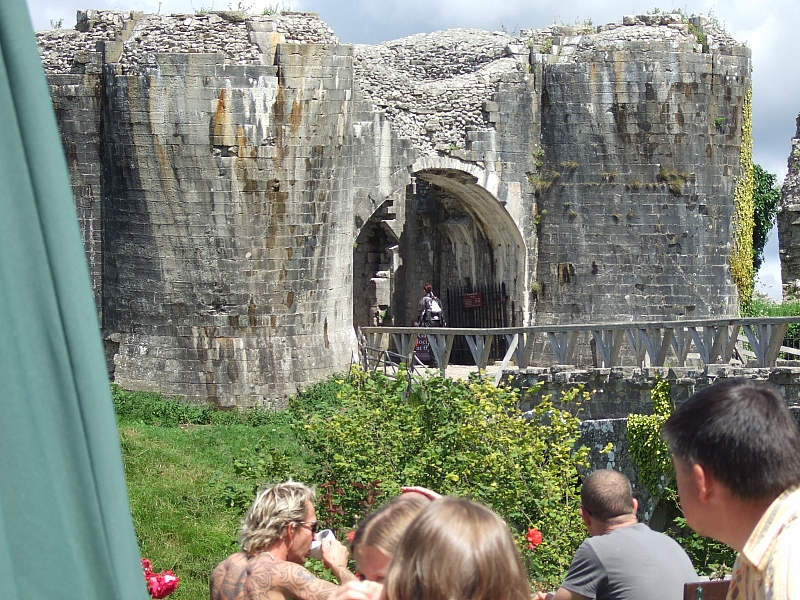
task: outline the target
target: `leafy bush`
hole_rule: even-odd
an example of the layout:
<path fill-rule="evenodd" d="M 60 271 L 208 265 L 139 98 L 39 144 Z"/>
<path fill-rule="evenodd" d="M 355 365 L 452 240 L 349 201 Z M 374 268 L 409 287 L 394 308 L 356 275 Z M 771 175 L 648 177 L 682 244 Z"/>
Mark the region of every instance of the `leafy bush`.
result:
<path fill-rule="evenodd" d="M 341 528 L 353 527 L 374 504 L 399 492 L 400 485 L 423 485 L 448 495 L 469 496 L 489 506 L 506 519 L 522 551 L 533 579 L 548 587 L 560 584 L 577 546 L 587 536 L 579 514 L 579 469 L 587 467 L 587 448 L 575 448 L 579 433 L 577 416 L 554 407 L 548 396 L 525 416 L 518 409 L 519 399 L 517 391 L 476 378 L 465 383 L 434 376 L 408 381 L 404 371 L 395 379 L 356 370 L 312 388 L 290 402 L 289 411 L 299 438 L 315 455 L 319 466 L 320 498 L 317 515 L 324 523 Z M 527 550 L 525 534 L 530 526 L 542 531 L 544 541 L 533 550 Z M 560 400 L 578 411 L 587 394 L 575 388 Z"/>
<path fill-rule="evenodd" d="M 639 480 L 647 489 L 653 498 L 659 499 L 671 485 L 674 489 L 674 473 L 669 450 L 660 436 L 660 428 L 672 412 L 672 402 L 670 396 L 670 386 L 668 380 L 658 380 L 651 392 L 653 407 L 653 415 L 629 414 L 627 422 L 627 434 L 630 453 L 639 470 Z"/>

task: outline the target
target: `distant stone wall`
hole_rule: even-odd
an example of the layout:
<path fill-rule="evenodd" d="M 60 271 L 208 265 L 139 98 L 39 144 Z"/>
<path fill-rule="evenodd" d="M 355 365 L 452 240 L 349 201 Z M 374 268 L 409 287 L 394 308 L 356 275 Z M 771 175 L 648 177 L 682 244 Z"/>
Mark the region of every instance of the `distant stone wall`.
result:
<path fill-rule="evenodd" d="M 657 380 L 667 380 L 670 384 L 671 399 L 676 406 L 687 400 L 694 392 L 727 378 L 738 377 L 766 381 L 774 385 L 783 395 L 800 425 L 800 366 L 780 366 L 774 369 L 756 369 L 734 368 L 722 365 L 710 365 L 702 369 L 683 368 L 613 369 L 592 369 L 586 370 L 557 368 L 547 369 L 528 369 L 525 373 L 515 374 L 512 384 L 524 391 L 538 382 L 542 388 L 535 394 L 529 394 L 528 403 L 522 408 L 530 408 L 542 395 L 549 394 L 555 399 L 576 385 L 584 385 L 591 394 L 591 400 L 585 403 L 579 416 L 583 419 L 580 425 L 581 436 L 577 443 L 589 449 L 590 470 L 609 468 L 623 472 L 631 480 L 635 496 L 639 502 L 639 519 L 660 530 L 669 516 L 639 481 L 638 468 L 630 454 L 627 436 L 627 415 L 632 414 L 652 414 L 651 392 Z M 610 442 L 611 452 L 602 452 Z"/>
<path fill-rule="evenodd" d="M 495 315 L 507 325 L 736 315 L 738 301 L 728 268 L 733 187 L 741 146 L 741 101 L 750 85 L 750 52 L 698 16 L 691 30 L 679 15 L 645 15 L 594 28 L 551 27 L 510 34 L 459 30 L 420 35 L 372 46 L 343 46 L 316 13 L 249 15 L 231 10 L 192 15 L 149 15 L 137 12 L 83 11 L 74 29 L 37 33 L 68 161 L 112 374 L 121 386 L 160 391 L 222 406 L 282 403 L 293 392 L 351 364 L 355 325 L 408 324 L 415 317 L 422 284 L 429 281 L 441 296 L 476 286 L 502 286 L 506 293 Z M 593 364 L 589 346 L 576 353 L 580 364 Z M 548 361 L 544 345 L 536 355 Z"/>
<path fill-rule="evenodd" d="M 800 405 L 800 368 L 795 360 L 791 365 L 779 365 L 771 369 L 735 367 L 727 365 L 707 365 L 701 368 L 683 367 L 653 367 L 641 369 L 624 367 L 583 369 L 560 366 L 545 368 L 529 368 L 520 372 L 508 372 L 514 375 L 513 386 L 527 393 L 527 402 L 522 408 L 527 410 L 544 395 L 551 395 L 556 402 L 563 392 L 581 384 L 591 395 L 591 400 L 584 404 L 580 418 L 587 420 L 626 418 L 631 413 L 652 414 L 651 392 L 657 381 L 664 380 L 669 381 L 672 401 L 678 405 L 687 399 L 696 391 L 725 379 L 740 377 L 769 382 L 779 390 L 791 405 Z M 541 386 L 535 394 L 527 391 L 537 385 Z"/>
<path fill-rule="evenodd" d="M 800 296 L 800 114 L 797 119 L 797 132 L 792 142 L 792 148 L 788 161 L 788 172 L 782 187 L 782 193 L 777 218 L 781 265 L 781 279 L 783 283 L 783 298 L 789 300 L 797 300 Z"/>

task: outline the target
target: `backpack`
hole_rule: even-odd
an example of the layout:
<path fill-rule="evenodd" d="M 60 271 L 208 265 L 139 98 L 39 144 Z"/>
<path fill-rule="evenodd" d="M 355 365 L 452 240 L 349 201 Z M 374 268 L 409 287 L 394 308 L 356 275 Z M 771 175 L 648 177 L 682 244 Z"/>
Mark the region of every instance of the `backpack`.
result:
<path fill-rule="evenodd" d="M 425 304 L 425 309 L 423 315 L 423 321 L 428 326 L 433 325 L 438 326 L 442 326 L 443 309 L 440 300 L 434 296 L 426 297 Z"/>

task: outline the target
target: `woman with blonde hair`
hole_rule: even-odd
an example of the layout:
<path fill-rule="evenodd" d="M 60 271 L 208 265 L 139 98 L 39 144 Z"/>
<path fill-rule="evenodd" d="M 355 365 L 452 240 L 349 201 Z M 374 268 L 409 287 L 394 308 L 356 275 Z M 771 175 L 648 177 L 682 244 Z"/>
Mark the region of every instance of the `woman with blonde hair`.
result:
<path fill-rule="evenodd" d="M 389 565 L 397 547 L 406 529 L 414 519 L 431 501 L 430 497 L 420 493 L 403 493 L 372 514 L 359 525 L 352 542 L 351 548 L 356 564 L 358 578 L 383 584 L 388 571 Z"/>
<path fill-rule="evenodd" d="M 530 592 L 526 574 L 506 523 L 488 508 L 468 500 L 445 497 L 432 503 L 422 511 L 407 529 L 392 561 L 385 584 L 385 597 L 389 600 L 530 600 Z"/>
<path fill-rule="evenodd" d="M 348 582 L 338 590 L 332 600 L 530 600 L 530 592 L 526 575 L 507 525 L 494 513 L 484 506 L 467 500 L 444 497 L 432 502 L 422 510 L 406 529 L 394 553 L 384 585 L 369 580 Z"/>

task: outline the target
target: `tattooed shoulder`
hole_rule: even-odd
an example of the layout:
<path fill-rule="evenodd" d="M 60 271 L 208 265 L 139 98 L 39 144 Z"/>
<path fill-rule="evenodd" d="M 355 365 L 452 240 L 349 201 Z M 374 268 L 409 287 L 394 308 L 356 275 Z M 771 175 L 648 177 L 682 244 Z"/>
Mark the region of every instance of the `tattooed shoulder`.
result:
<path fill-rule="evenodd" d="M 247 561 L 245 556 L 233 555 L 218 565 L 212 573 L 210 580 L 210 594 L 211 600 L 234 600 L 241 597 L 247 578 Z"/>

